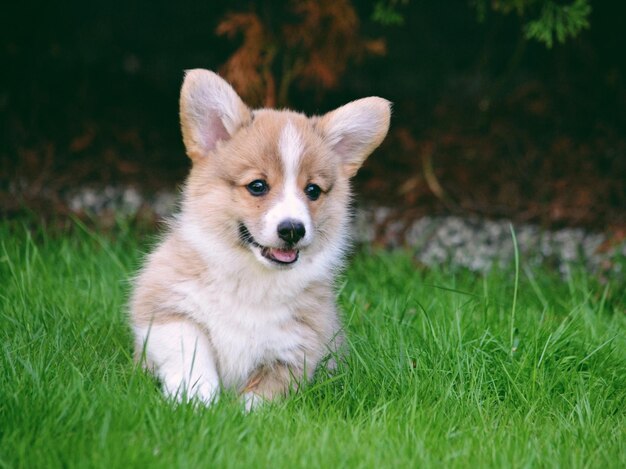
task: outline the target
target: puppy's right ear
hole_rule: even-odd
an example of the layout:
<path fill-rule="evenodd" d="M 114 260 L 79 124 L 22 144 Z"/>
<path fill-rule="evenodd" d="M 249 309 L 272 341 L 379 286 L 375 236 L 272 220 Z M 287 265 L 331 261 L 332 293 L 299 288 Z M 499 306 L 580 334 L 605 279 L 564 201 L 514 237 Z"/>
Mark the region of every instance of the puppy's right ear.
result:
<path fill-rule="evenodd" d="M 215 73 L 202 69 L 195 69 L 186 71 L 180 97 L 180 116 L 183 139 L 187 154 L 194 161 L 204 157 L 214 149 L 219 141 L 228 140 L 251 116 L 250 111 L 230 85 Z"/>

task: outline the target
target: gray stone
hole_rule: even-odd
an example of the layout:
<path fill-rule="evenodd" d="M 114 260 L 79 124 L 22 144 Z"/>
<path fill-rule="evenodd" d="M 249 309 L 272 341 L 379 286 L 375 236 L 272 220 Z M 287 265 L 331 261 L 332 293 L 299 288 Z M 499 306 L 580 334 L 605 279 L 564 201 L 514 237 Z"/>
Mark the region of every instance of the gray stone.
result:
<path fill-rule="evenodd" d="M 466 268 L 472 271 L 485 272 L 495 266 L 506 267 L 511 265 L 516 254 L 511 231 L 511 222 L 506 220 L 490 220 L 473 217 L 448 216 L 424 217 L 409 221 L 397 216 L 391 207 L 378 206 L 358 209 L 354 215 L 355 239 L 356 243 L 371 243 L 379 240 L 387 247 L 404 247 L 412 249 L 418 262 L 428 266 L 451 265 Z M 599 249 L 607 240 L 606 234 L 599 232 L 589 232 L 579 228 L 566 228 L 553 231 L 544 230 L 533 224 L 517 224 L 514 229 L 519 254 L 525 265 L 535 266 L 544 263 L 552 264 L 565 276 L 569 275 L 572 266 L 578 264 L 594 272 L 623 275 L 623 264 L 626 257 L 626 240 L 607 249 Z M 134 188 L 108 186 L 102 189 L 90 187 L 82 188 L 67 195 L 66 200 L 71 210 L 97 215 L 113 211 L 119 216 L 134 217 L 142 207 L 151 210 L 157 218 L 168 218 L 178 209 L 178 197 L 173 191 L 161 191 L 148 197 Z"/>

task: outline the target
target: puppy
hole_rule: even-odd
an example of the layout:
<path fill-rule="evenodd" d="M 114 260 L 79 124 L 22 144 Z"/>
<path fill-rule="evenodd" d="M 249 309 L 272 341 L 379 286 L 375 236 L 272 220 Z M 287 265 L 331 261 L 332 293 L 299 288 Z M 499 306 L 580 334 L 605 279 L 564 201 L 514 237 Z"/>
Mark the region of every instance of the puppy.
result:
<path fill-rule="evenodd" d="M 194 398 L 206 403 L 213 403 L 222 387 L 239 391 L 247 407 L 280 396 L 309 380 L 324 357 L 337 351 L 343 338 L 335 300 L 334 279 L 341 268 L 350 235 L 350 179 L 387 134 L 390 117 L 390 102 L 376 96 L 357 100 L 317 118 L 286 110 L 250 110 L 226 81 L 210 71 L 198 69 L 186 72 L 180 98 L 180 118 L 185 149 L 193 164 L 184 188 L 180 212 L 171 223 L 166 237 L 148 257 L 135 280 L 130 307 L 137 357 L 158 377 L 166 394 L 181 399 Z"/>

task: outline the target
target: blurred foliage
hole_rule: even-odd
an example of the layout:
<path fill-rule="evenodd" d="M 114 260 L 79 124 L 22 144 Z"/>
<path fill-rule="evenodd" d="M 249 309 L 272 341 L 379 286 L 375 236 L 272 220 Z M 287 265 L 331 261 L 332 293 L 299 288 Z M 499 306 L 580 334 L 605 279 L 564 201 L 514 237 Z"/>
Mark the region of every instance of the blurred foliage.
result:
<path fill-rule="evenodd" d="M 362 60 L 366 55 L 383 55 L 387 52 L 385 37 L 369 38 L 362 34 L 360 17 L 357 7 L 363 8 L 362 2 L 355 0 L 281 0 L 274 2 L 258 2 L 241 6 L 222 17 L 216 29 L 217 34 L 240 44 L 219 70 L 250 104 L 271 107 L 288 105 L 290 92 L 294 85 L 304 89 L 312 89 L 319 95 L 337 86 L 347 67 Z M 589 27 L 590 0 L 574 0 L 565 3 L 553 0 L 469 0 L 469 5 L 476 13 L 477 21 L 485 23 L 491 12 L 505 16 L 514 14 L 522 21 L 523 35 L 526 39 L 534 39 L 551 48 L 555 42 L 562 43 Z M 378 0 L 366 6 L 371 12 L 370 17 L 373 22 L 385 26 L 404 26 L 410 0 Z M 509 68 L 514 70 L 524 49 L 522 44 L 510 59 Z"/>
<path fill-rule="evenodd" d="M 568 5 L 560 5 L 552 1 L 548 1 L 544 2 L 539 17 L 528 22 L 525 29 L 526 38 L 532 38 L 544 43 L 548 47 L 552 47 L 555 38 L 560 43 L 564 43 L 566 39 L 575 37 L 584 29 L 589 27 L 588 18 L 591 12 L 591 7 L 588 0 L 576 0 Z"/>
<path fill-rule="evenodd" d="M 60 213 L 73 189 L 89 184 L 111 186 L 134 185 L 154 192 L 181 182 L 189 169 L 179 133 L 178 97 L 183 70 L 198 67 L 221 71 L 252 106 L 287 106 L 313 116 L 365 95 L 380 95 L 395 103 L 391 131 L 383 146 L 367 161 L 354 182 L 361 199 L 396 208 L 403 218 L 438 213 L 469 213 L 556 225 L 626 225 L 626 55 L 618 53 L 626 42 L 625 2 L 592 2 L 588 0 L 469 0 L 440 2 L 413 0 L 302 0 L 204 2 L 157 0 L 146 2 L 68 0 L 61 9 L 53 2 L 42 2 L 35 11 L 28 2 L 8 2 L 0 18 L 0 60 L 6 73 L 0 73 L 0 216 L 26 206 L 38 212 Z"/>
<path fill-rule="evenodd" d="M 556 41 L 562 44 L 568 39 L 576 37 L 583 29 L 589 28 L 589 17 L 591 13 L 590 0 L 573 0 L 569 2 L 550 0 L 470 0 L 470 4 L 475 10 L 479 21 L 484 23 L 490 10 L 497 13 L 506 15 L 514 13 L 524 21 L 523 31 L 526 38 L 536 40 L 551 48 Z M 374 4 L 373 20 L 384 25 L 403 25 L 406 20 L 402 12 L 402 7 L 407 5 L 410 0 L 378 0 Z"/>
<path fill-rule="evenodd" d="M 386 26 L 399 25 L 405 25 L 405 18 L 400 11 L 400 6 L 406 6 L 409 0 L 392 0 L 382 1 L 375 1 L 372 16 L 371 15 L 372 20 Z"/>
<path fill-rule="evenodd" d="M 242 37 L 241 45 L 236 49 L 221 68 L 221 72 L 250 104 L 271 107 L 285 107 L 289 102 L 290 87 L 296 82 L 300 87 L 316 89 L 320 91 L 334 88 L 348 66 L 366 55 L 385 53 L 385 42 L 381 39 L 374 40 L 365 38 L 361 33 L 359 18 L 350 0 L 310 0 L 302 1 L 288 0 L 251 5 L 243 11 L 229 13 L 218 24 L 216 33 L 234 40 Z"/>

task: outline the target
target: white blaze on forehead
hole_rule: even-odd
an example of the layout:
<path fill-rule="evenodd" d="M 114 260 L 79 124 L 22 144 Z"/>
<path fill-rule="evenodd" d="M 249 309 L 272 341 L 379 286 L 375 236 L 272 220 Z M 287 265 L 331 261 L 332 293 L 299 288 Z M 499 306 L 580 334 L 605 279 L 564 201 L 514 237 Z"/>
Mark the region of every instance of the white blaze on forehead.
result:
<path fill-rule="evenodd" d="M 298 188 L 298 174 L 299 164 L 304 151 L 304 145 L 301 135 L 292 122 L 288 121 L 282 130 L 279 139 L 278 148 L 283 164 L 284 175 L 281 189 L 281 195 L 277 201 L 264 216 L 263 239 L 258 241 L 271 245 L 280 245 L 282 241 L 277 237 L 277 227 L 280 222 L 287 219 L 298 220 L 304 224 L 306 234 L 300 244 L 308 244 L 312 237 L 312 223 L 307 205 L 304 200 L 303 188 Z"/>
<path fill-rule="evenodd" d="M 298 164 L 303 152 L 304 148 L 300 134 L 291 121 L 288 121 L 281 133 L 279 140 L 279 151 L 282 159 L 285 172 L 285 179 L 295 178 L 297 175 Z"/>

